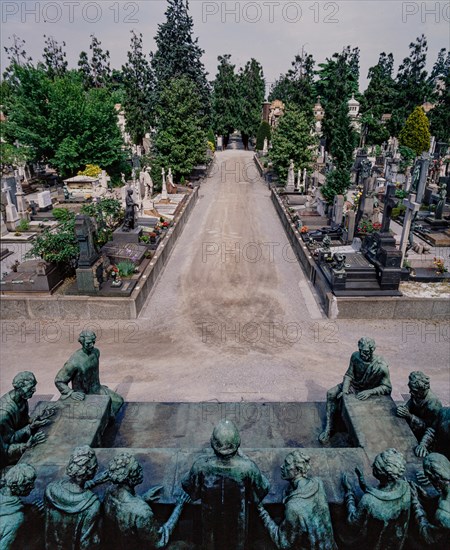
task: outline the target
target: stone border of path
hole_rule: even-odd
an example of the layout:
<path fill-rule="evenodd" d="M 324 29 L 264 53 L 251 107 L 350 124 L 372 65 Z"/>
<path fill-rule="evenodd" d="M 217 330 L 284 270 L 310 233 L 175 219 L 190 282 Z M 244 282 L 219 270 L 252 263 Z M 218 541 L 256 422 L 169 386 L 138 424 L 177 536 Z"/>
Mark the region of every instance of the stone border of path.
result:
<path fill-rule="evenodd" d="M 424 319 L 443 320 L 450 319 L 450 302 L 447 298 L 393 297 L 335 297 L 330 286 L 311 256 L 309 251 L 291 220 L 286 209 L 274 188 L 269 185 L 273 203 L 296 255 L 307 277 L 313 284 L 320 298 L 322 308 L 330 319 Z"/>
<path fill-rule="evenodd" d="M 195 187 L 187 200 L 182 206 L 172 225 L 158 247 L 155 254 L 139 280 L 138 284 L 129 298 L 123 297 L 69 296 L 65 295 L 29 296 L 21 294 L 11 295 L 2 295 L 0 301 L 0 312 L 2 319 L 67 319 L 76 320 L 80 319 L 105 320 L 111 319 L 130 320 L 137 318 L 168 259 L 171 251 L 183 229 L 198 198 L 199 187 Z"/>

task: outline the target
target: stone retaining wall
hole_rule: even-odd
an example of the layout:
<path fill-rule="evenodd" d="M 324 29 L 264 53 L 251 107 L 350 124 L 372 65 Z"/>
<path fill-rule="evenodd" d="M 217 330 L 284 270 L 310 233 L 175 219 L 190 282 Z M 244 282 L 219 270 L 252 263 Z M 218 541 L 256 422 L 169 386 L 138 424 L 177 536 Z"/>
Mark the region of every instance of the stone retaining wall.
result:
<path fill-rule="evenodd" d="M 147 268 L 145 270 L 131 296 L 127 298 L 116 297 L 76 296 L 59 295 L 37 296 L 27 295 L 22 293 L 14 295 L 10 294 L 1 296 L 0 305 L 0 312 L 2 319 L 94 319 L 98 320 L 117 319 L 125 320 L 136 319 L 145 303 L 148 296 L 163 269 L 176 242 L 183 229 L 198 198 L 198 187 L 196 187 L 181 208 Z"/>

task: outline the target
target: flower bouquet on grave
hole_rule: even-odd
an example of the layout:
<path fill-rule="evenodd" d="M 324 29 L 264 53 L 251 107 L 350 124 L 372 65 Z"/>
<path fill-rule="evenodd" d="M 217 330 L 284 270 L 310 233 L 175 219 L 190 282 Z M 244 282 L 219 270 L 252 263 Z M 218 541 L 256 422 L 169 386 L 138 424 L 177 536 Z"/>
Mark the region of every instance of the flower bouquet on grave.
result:
<path fill-rule="evenodd" d="M 150 242 L 151 243 L 153 244 L 156 243 L 157 236 L 158 236 L 156 232 L 153 232 L 149 234 Z"/>
<path fill-rule="evenodd" d="M 357 231 L 363 235 L 371 234 L 377 232 L 381 229 L 381 223 L 375 222 L 374 224 L 372 221 L 368 220 L 362 220 L 358 226 Z"/>
<path fill-rule="evenodd" d="M 111 286 L 114 287 L 119 287 L 122 285 L 122 281 L 120 277 L 119 270 L 116 265 L 112 265 L 110 272 L 111 278 L 112 279 Z"/>
<path fill-rule="evenodd" d="M 308 232 L 309 230 L 308 226 L 304 225 L 303 225 L 300 230 L 300 233 L 304 234 Z"/>
<path fill-rule="evenodd" d="M 435 257 L 433 262 L 435 267 L 436 267 L 436 274 L 443 274 L 447 272 L 448 272 L 448 270 L 445 266 L 444 264 L 444 260 L 440 258 L 437 258 Z"/>
<path fill-rule="evenodd" d="M 164 221 L 163 223 L 162 221 L 161 228 L 164 230 L 168 229 L 170 225 L 170 223 L 166 221 Z"/>

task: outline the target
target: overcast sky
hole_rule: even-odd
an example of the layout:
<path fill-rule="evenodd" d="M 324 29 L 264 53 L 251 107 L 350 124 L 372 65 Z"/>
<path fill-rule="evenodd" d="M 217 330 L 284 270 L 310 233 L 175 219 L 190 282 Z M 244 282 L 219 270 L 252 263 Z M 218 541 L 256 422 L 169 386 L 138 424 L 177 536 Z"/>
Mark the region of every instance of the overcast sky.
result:
<path fill-rule="evenodd" d="M 366 89 L 368 68 L 376 63 L 380 52 L 394 53 L 395 70 L 408 53 L 408 44 L 423 32 L 428 38 L 428 68 L 432 66 L 441 47 L 450 48 L 450 2 L 413 2 L 390 0 L 343 0 L 327 2 L 309 1 L 262 0 L 258 2 L 245 0 L 224 2 L 197 0 L 190 0 L 190 12 L 194 20 L 194 31 L 205 54 L 203 60 L 211 81 L 216 73 L 218 55 L 230 53 L 235 64 L 239 67 L 252 57 L 262 63 L 267 83 L 271 83 L 283 72 L 287 71 L 295 55 L 304 49 L 313 55 L 318 64 L 347 45 L 361 48 L 361 67 L 360 90 Z M 69 65 L 75 67 L 81 50 L 89 50 L 90 33 L 95 33 L 104 48 L 110 51 L 112 66 L 119 68 L 125 62 L 132 29 L 143 34 L 145 50 L 150 51 L 155 49 L 154 39 L 158 24 L 164 21 L 165 0 L 155 0 L 120 2 L 112 0 L 90 1 L 50 1 L 30 2 L 2 0 L 2 46 L 10 44 L 9 37 L 15 34 L 26 40 L 26 50 L 35 60 L 41 59 L 45 34 L 53 36 L 57 41 L 65 41 Z M 2 70 L 7 61 L 2 47 Z"/>

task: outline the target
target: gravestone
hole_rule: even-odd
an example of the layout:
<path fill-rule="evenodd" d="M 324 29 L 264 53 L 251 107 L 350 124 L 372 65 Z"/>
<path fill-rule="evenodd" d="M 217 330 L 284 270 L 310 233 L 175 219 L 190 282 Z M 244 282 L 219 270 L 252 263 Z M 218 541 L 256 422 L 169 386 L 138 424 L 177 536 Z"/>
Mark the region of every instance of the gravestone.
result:
<path fill-rule="evenodd" d="M 77 215 L 75 222 L 75 232 L 80 248 L 80 253 L 76 272 L 77 288 L 80 293 L 97 293 L 100 287 L 98 276 L 103 261 L 98 252 L 95 242 L 95 237 L 96 229 L 92 220 L 89 216 L 81 215 Z"/>
<path fill-rule="evenodd" d="M 422 203 L 425 191 L 427 180 L 428 172 L 430 161 L 430 157 L 429 153 L 423 153 L 421 157 L 416 162 L 412 174 L 411 185 L 408 192 L 416 194 L 416 200 L 418 203 Z"/>
<path fill-rule="evenodd" d="M 16 231 L 16 228 L 20 220 L 16 207 L 12 200 L 11 195 L 10 189 L 6 182 L 4 182 L 2 190 L 6 199 L 5 211 L 6 221 L 6 225 L 9 231 Z"/>
<path fill-rule="evenodd" d="M 353 210 L 349 210 L 346 215 L 345 219 L 344 238 L 345 242 L 350 244 L 353 240 L 355 232 L 356 212 Z"/>
<path fill-rule="evenodd" d="M 45 212 L 48 211 L 52 209 L 52 205 L 51 194 L 49 190 L 45 190 L 37 194 L 38 206 L 40 210 Z"/>
<path fill-rule="evenodd" d="M 51 293 L 64 281 L 64 275 L 59 267 L 54 264 L 48 263 L 42 260 L 29 260 L 18 264 L 16 271 L 12 271 L 3 278 L 0 283 L 2 292 L 14 293 L 19 292 L 24 292 Z"/>
<path fill-rule="evenodd" d="M 161 200 L 167 201 L 168 199 L 168 194 L 166 178 L 165 174 L 165 170 L 166 169 L 162 168 L 162 185 Z"/>
<path fill-rule="evenodd" d="M 294 163 L 292 159 L 291 158 L 288 172 L 287 181 L 285 189 L 285 192 L 291 193 L 295 191 L 295 182 Z"/>
<path fill-rule="evenodd" d="M 343 195 L 336 195 L 334 198 L 333 210 L 332 217 L 332 221 L 336 224 L 342 224 L 343 219 L 344 197 Z"/>

